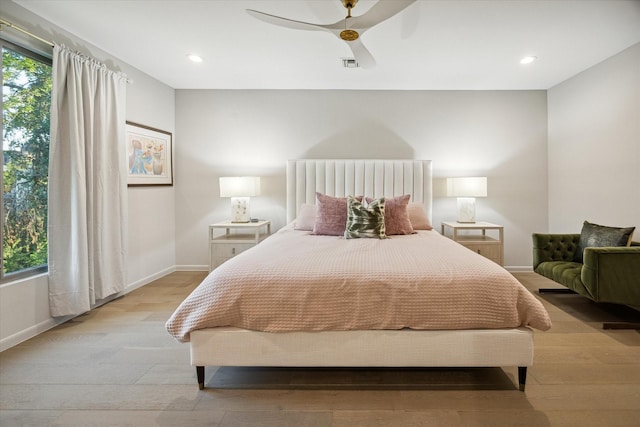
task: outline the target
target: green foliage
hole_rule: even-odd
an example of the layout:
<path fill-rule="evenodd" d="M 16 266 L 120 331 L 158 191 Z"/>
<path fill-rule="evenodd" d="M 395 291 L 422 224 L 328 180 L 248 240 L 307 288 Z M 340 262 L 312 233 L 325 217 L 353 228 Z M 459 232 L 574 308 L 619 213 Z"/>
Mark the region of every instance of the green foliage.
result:
<path fill-rule="evenodd" d="M 52 86 L 50 65 L 30 58 L 4 47 L 2 54 L 3 76 L 3 151 L 4 157 L 3 180 L 3 223 L 2 232 L 4 267 L 4 274 L 47 264 L 48 241 L 46 232 L 47 216 L 48 155 L 49 151 L 51 90 Z"/>

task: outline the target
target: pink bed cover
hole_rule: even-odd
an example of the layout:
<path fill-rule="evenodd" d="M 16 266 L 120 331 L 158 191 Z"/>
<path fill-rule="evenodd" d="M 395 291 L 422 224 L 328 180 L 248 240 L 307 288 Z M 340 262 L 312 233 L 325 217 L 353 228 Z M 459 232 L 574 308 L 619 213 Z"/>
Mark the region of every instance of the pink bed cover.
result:
<path fill-rule="evenodd" d="M 188 342 L 190 331 L 225 326 L 272 332 L 342 330 L 401 329 L 405 328 L 438 330 L 451 329 L 493 329 L 529 326 L 541 330 L 548 330 L 552 324 L 546 309 L 527 289 L 502 267 L 434 231 L 421 231 L 412 235 L 391 236 L 387 239 L 348 239 L 332 236 L 317 236 L 305 231 L 296 231 L 290 224 L 255 247 L 236 256 L 214 270 L 203 281 L 177 308 L 165 325 L 169 333 L 182 342 Z"/>

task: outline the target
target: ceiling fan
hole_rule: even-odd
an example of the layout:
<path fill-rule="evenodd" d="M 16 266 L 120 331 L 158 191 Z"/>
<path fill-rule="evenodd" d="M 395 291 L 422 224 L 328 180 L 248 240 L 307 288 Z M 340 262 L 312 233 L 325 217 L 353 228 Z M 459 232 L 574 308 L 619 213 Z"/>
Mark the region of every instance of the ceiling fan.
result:
<path fill-rule="evenodd" d="M 303 22 L 268 14 L 247 8 L 247 13 L 256 18 L 271 24 L 293 29 L 330 32 L 346 42 L 359 65 L 364 68 L 374 67 L 376 63 L 372 55 L 364 45 L 360 37 L 365 31 L 397 14 L 417 0 L 380 0 L 361 16 L 352 16 L 351 12 L 359 0 L 340 0 L 347 11 L 347 17 L 331 24 L 318 24 Z"/>

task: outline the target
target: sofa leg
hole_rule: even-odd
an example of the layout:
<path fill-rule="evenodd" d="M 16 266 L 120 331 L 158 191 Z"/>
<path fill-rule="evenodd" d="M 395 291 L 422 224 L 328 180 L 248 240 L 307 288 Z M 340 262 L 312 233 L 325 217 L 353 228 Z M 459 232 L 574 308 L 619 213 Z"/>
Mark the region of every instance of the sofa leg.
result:
<path fill-rule="evenodd" d="M 636 322 L 603 322 L 602 328 L 606 330 L 634 330 L 632 329 L 640 330 L 640 323 Z"/>
<path fill-rule="evenodd" d="M 539 294 L 547 293 L 558 294 L 575 294 L 576 292 L 568 288 L 539 288 L 538 291 Z"/>

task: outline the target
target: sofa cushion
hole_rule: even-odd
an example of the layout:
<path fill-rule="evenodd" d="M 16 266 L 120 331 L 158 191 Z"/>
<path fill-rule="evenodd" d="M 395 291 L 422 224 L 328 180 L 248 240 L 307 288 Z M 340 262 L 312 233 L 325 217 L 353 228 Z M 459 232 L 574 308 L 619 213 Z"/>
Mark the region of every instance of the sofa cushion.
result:
<path fill-rule="evenodd" d="M 540 274 L 577 292 L 583 293 L 584 289 L 581 279 L 582 264 L 569 261 L 547 261 L 539 264 L 535 270 L 536 273 Z"/>
<path fill-rule="evenodd" d="M 574 257 L 574 262 L 583 263 L 583 252 L 586 247 L 611 247 L 628 246 L 631 242 L 632 237 L 635 227 L 625 227 L 627 228 L 604 226 L 584 221 L 578 245 Z"/>

